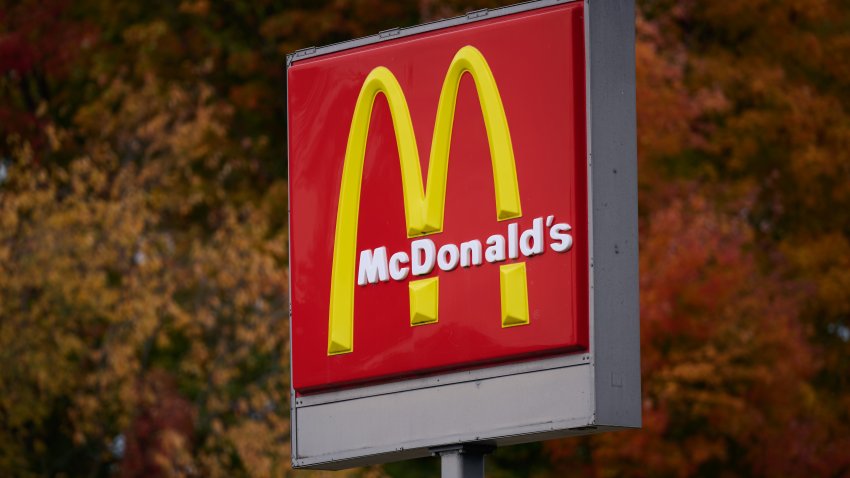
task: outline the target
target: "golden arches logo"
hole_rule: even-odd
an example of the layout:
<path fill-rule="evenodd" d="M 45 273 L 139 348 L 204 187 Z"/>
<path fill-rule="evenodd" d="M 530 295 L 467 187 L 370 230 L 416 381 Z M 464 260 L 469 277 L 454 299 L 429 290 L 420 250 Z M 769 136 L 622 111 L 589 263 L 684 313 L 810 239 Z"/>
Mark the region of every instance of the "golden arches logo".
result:
<path fill-rule="evenodd" d="M 363 168 L 367 140 L 374 101 L 378 94 L 384 94 L 388 103 L 395 134 L 400 162 L 407 235 L 413 237 L 442 232 L 443 226 L 449 152 L 457 97 L 462 76 L 468 72 L 474 80 L 488 137 L 494 181 L 497 221 L 518 218 L 522 215 L 514 155 L 509 128 L 497 85 L 488 64 L 480 51 L 471 46 L 465 46 L 458 51 L 451 62 L 440 93 L 430 153 L 427 184 L 424 188 L 416 140 L 406 98 L 396 78 L 386 67 L 375 67 L 365 79 L 356 101 L 345 154 L 338 206 L 333 257 L 329 311 L 328 354 L 333 355 L 353 352 L 354 301 L 357 233 Z M 525 263 L 515 263 L 500 266 L 502 326 L 526 325 L 529 321 Z M 409 282 L 411 326 L 437 322 L 438 276 Z"/>

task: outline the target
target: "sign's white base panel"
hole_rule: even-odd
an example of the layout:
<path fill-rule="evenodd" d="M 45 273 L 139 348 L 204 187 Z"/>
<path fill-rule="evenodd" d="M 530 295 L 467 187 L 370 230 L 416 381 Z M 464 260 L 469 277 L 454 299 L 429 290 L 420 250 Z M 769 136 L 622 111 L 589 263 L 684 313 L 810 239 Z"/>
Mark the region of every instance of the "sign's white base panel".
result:
<path fill-rule="evenodd" d="M 583 364 L 480 379 L 470 376 L 470 380 L 439 386 L 397 391 L 347 400 L 320 403 L 295 408 L 300 432 L 295 443 L 299 467 L 315 466 L 325 469 L 338 469 L 381 461 L 381 455 L 406 451 L 405 458 L 428 456 L 430 447 L 452 443 L 477 442 L 488 436 L 487 442 L 498 445 L 531 441 L 587 432 L 586 427 L 594 425 L 593 380 L 591 364 Z M 374 455 L 363 457 L 363 450 L 368 450 Z"/>

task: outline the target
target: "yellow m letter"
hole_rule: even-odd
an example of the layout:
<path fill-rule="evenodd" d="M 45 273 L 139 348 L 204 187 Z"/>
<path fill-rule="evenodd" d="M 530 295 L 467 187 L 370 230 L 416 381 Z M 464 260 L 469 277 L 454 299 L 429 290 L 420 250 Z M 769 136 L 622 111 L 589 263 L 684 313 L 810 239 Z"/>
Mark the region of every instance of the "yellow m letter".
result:
<path fill-rule="evenodd" d="M 356 245 L 363 165 L 373 105 L 378 93 L 384 94 L 388 102 L 396 138 L 401 169 L 407 236 L 412 237 L 441 232 L 443 227 L 449 151 L 459 84 L 463 73 L 469 73 L 474 80 L 487 132 L 493 172 L 497 221 L 520 217 L 521 211 L 516 169 L 508 124 L 497 86 L 489 66 L 479 50 L 466 45 L 457 52 L 450 65 L 443 84 L 439 100 L 429 162 L 427 187 L 423 187 L 422 177 L 416 140 L 408 107 L 403 91 L 393 73 L 385 67 L 374 68 L 364 81 L 355 106 L 345 155 L 337 214 L 330 295 L 328 349 L 329 355 L 353 352 L 353 320 L 356 267 Z M 422 291 L 433 291 L 433 304 L 436 304 L 437 287 L 416 288 L 418 303 L 422 303 Z M 524 272 L 520 286 L 524 297 L 526 289 Z M 514 317 L 511 326 L 524 319 Z"/>

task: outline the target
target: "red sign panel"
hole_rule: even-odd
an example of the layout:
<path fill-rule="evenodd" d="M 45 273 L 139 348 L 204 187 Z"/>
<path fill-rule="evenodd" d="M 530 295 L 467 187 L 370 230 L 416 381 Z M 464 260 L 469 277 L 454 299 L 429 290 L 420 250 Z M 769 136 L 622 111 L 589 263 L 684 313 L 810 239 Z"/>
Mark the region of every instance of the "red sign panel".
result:
<path fill-rule="evenodd" d="M 301 393 L 556 354 L 583 352 L 588 348 L 588 232 L 583 4 L 579 3 L 531 11 L 299 61 L 288 69 L 293 388 Z"/>

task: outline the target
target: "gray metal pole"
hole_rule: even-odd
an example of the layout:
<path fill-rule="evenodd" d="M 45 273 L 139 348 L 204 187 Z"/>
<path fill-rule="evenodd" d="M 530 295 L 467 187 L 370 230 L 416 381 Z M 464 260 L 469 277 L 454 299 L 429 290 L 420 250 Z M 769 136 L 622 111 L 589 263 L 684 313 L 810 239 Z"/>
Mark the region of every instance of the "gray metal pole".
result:
<path fill-rule="evenodd" d="M 458 444 L 432 448 L 431 451 L 433 455 L 441 457 L 441 478 L 484 478 L 484 461 L 485 455 L 492 452 L 495 448 L 495 446 L 474 444 Z"/>

